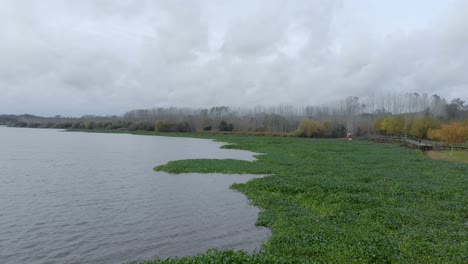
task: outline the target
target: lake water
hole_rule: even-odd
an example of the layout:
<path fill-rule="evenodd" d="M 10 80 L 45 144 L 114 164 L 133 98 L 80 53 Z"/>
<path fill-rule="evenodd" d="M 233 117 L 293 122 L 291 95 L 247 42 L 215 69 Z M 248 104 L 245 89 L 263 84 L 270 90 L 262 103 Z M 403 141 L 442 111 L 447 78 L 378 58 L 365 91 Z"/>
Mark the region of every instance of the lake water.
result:
<path fill-rule="evenodd" d="M 188 174 L 175 175 L 153 171 L 153 167 L 174 160 L 198 158 L 205 158 L 253 160 L 253 153 L 239 150 L 220 149 L 223 143 L 199 139 L 140 136 L 121 134 L 74 133 L 52 130 L 0 127 L 0 263 L 118 263 L 163 257 L 193 255 L 215 247 L 219 249 L 242 249 L 256 252 L 271 233 L 268 229 L 254 226 L 260 210 L 248 204 L 247 198 L 242 194 L 228 188 L 233 182 L 246 182 L 256 176 L 250 175 Z"/>

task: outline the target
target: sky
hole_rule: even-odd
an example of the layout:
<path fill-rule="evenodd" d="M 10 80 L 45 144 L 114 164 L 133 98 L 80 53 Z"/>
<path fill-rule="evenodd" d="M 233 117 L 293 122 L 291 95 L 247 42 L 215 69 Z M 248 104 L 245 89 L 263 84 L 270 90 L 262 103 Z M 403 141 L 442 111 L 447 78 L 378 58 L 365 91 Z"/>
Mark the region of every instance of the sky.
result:
<path fill-rule="evenodd" d="M 238 0 L 166 0 L 82 0 L 78 1 L 56 0 L 0 0 L 0 114 L 23 114 L 77 116 L 88 114 L 103 115 L 122 114 L 128 110 L 158 107 L 209 107 L 225 105 L 239 107 L 286 104 L 303 105 L 318 105 L 352 96 L 361 97 L 412 92 L 437 94 L 450 100 L 457 97 L 468 101 L 468 1 L 462 0 Z"/>

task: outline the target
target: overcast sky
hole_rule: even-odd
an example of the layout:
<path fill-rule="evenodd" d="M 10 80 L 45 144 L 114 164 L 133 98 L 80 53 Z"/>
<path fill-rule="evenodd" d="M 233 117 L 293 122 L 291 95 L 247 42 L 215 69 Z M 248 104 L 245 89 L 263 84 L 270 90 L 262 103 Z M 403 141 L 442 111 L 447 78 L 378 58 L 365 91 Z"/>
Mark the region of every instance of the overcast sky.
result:
<path fill-rule="evenodd" d="M 288 104 L 319 104 L 352 96 L 360 97 L 399 92 L 436 93 L 450 100 L 456 97 L 468 100 L 468 0 L 344 0 L 340 1 L 312 0 L 297 1 L 251 0 L 220 1 L 216 0 L 169 0 L 165 1 L 143 0 L 0 0 L 0 113 L 79 116 L 85 114 L 121 114 L 131 109 L 174 106 L 183 107 L 242 106 Z"/>

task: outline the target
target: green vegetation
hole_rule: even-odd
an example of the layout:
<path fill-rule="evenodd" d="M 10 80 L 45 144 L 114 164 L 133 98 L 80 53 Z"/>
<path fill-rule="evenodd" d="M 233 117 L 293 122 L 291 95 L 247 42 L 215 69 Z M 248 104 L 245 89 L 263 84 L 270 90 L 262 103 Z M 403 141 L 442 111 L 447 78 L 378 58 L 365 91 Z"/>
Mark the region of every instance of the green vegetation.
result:
<path fill-rule="evenodd" d="M 455 162 L 461 162 L 468 163 L 468 152 L 466 151 L 454 151 L 451 155 L 451 151 L 428 151 L 427 154 L 430 157 L 434 159 L 450 161 Z"/>
<path fill-rule="evenodd" d="M 416 117 L 406 114 L 408 115 L 399 115 L 391 116 L 381 119 L 377 120 L 374 124 L 374 130 L 380 134 L 396 136 L 402 136 L 406 134 L 416 138 L 427 139 L 429 131 L 440 127 L 440 121 L 432 116 Z"/>
<path fill-rule="evenodd" d="M 231 160 L 186 160 L 170 162 L 155 169 L 176 173 L 191 172 L 204 172 L 271 174 L 271 176 L 255 179 L 243 184 L 235 184 L 231 187 L 247 195 L 252 204 L 262 208 L 256 225 L 271 227 L 272 237 L 265 243 L 262 253 L 252 255 L 236 251 L 211 251 L 197 256 L 180 259 L 156 260 L 145 263 L 302 263 L 306 260 L 313 262 L 356 263 L 390 262 L 407 263 L 466 263 L 468 259 L 468 235 L 467 231 L 468 213 L 466 206 L 468 202 L 468 165 L 430 159 L 418 151 L 389 144 L 378 144 L 362 141 L 273 137 L 261 137 L 226 135 L 208 135 L 212 138 L 229 143 L 225 148 L 237 148 L 261 153 L 254 162 Z M 209 137 L 198 134 L 194 137 Z"/>
<path fill-rule="evenodd" d="M 161 121 L 157 123 L 154 129 L 150 129 L 149 131 L 169 132 L 190 132 L 191 130 L 190 126 L 187 122 L 177 123 L 172 122 L 168 121 Z"/>
<path fill-rule="evenodd" d="M 329 121 L 323 122 L 307 118 L 302 120 L 299 124 L 298 129 L 291 133 L 290 132 L 290 136 L 304 137 L 317 138 L 343 138 L 347 134 L 347 130 L 344 125 L 336 124 L 332 125 Z M 356 134 L 362 135 L 363 133 L 361 132 Z M 361 130 L 360 128 L 357 130 Z"/>
<path fill-rule="evenodd" d="M 408 131 L 407 127 L 405 131 L 405 118 L 402 114 L 397 116 L 390 116 L 376 121 L 374 125 L 374 127 L 375 131 L 380 132 L 378 133 L 396 136 L 400 136 L 406 134 L 404 133 Z"/>
<path fill-rule="evenodd" d="M 226 121 L 222 120 L 219 125 L 219 131 L 233 131 L 234 127 L 233 124 L 229 123 L 229 125 Z"/>
<path fill-rule="evenodd" d="M 303 120 L 302 120 L 297 130 L 296 131 L 296 135 L 300 137 L 324 137 L 327 129 L 325 125 L 317 121 L 309 119 L 305 119 Z"/>
<path fill-rule="evenodd" d="M 243 251 L 227 250 L 229 251 L 220 251 L 212 249 L 207 252 L 196 256 L 180 258 L 170 258 L 163 260 L 158 259 L 150 261 L 145 261 L 140 264 L 175 264 L 182 263 L 186 264 L 191 263 L 198 264 L 211 263 L 216 264 L 221 263 L 225 264 L 238 263 L 284 263 L 282 264 L 291 263 L 295 263 L 299 261 L 302 263 L 313 263 L 310 259 L 302 258 L 293 258 L 268 254 L 249 254 Z"/>
<path fill-rule="evenodd" d="M 428 133 L 431 129 L 435 129 L 439 127 L 440 127 L 440 121 L 435 118 L 431 116 L 425 116 L 427 117 L 417 118 L 412 122 L 410 132 L 410 134 L 416 138 L 428 139 Z"/>

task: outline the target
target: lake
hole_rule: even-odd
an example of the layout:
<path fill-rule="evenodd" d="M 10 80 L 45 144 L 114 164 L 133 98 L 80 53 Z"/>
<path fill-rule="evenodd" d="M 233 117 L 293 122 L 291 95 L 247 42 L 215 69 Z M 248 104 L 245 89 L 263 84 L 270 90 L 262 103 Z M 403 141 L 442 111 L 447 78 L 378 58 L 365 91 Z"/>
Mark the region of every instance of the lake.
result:
<path fill-rule="evenodd" d="M 262 244 L 270 235 L 269 229 L 255 226 L 259 209 L 248 204 L 247 198 L 242 194 L 228 188 L 235 182 L 244 182 L 259 176 L 247 175 L 200 174 L 171 174 L 153 171 L 153 167 L 173 160 L 203 158 L 254 160 L 254 153 L 240 150 L 220 149 L 223 143 L 200 139 L 141 136 L 121 134 L 76 133 L 45 129 L 9 128 L 0 126 L 0 263 L 118 263 L 164 257 L 194 255 L 215 247 L 219 249 L 243 249 L 251 252 L 260 250 Z"/>

